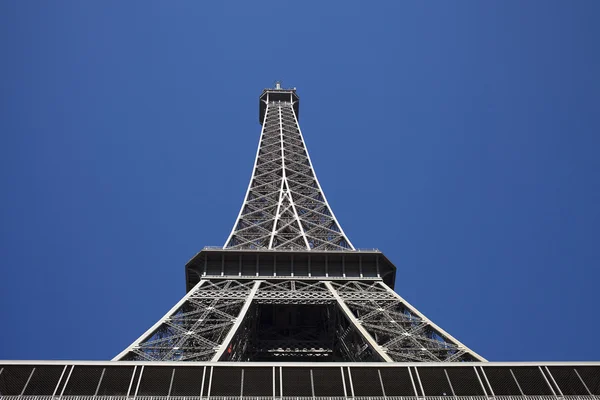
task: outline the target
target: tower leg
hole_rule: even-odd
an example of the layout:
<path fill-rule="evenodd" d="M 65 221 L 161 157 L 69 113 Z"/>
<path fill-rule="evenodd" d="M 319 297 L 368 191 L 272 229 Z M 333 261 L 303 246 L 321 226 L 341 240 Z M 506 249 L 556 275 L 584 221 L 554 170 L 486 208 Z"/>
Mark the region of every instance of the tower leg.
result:
<path fill-rule="evenodd" d="M 374 339 L 362 326 L 360 322 L 354 315 L 334 288 L 330 282 L 324 280 L 324 284 L 335 298 L 338 304 L 344 313 L 346 317 L 374 351 L 378 354 L 381 359 L 387 362 L 393 362 L 393 359 L 389 357 L 381 347 Z"/>
<path fill-rule="evenodd" d="M 235 322 L 233 326 L 229 331 L 226 337 L 221 344 L 215 355 L 213 357 L 211 361 L 215 362 L 219 360 L 223 355 L 232 339 L 235 335 L 244 319 L 249 308 L 262 282 L 263 281 L 255 281 L 255 282 L 250 292 L 242 309 L 237 317 Z"/>
<path fill-rule="evenodd" d="M 232 329 L 236 328 L 238 321 L 242 320 L 260 283 L 256 281 L 240 281 L 233 279 L 205 279 L 199 283 L 150 329 L 123 352 L 113 360 L 152 361 L 211 361 L 218 352 L 227 349 L 222 340 L 230 340 L 233 334 L 228 335 Z"/>

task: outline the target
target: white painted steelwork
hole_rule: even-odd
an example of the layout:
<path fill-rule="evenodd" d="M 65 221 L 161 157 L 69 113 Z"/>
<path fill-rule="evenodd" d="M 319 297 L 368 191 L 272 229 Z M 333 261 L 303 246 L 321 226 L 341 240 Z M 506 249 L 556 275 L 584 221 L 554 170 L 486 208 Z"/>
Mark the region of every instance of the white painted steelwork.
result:
<path fill-rule="evenodd" d="M 418 361 L 423 362 L 434 361 L 487 361 L 482 357 L 468 348 L 431 321 L 381 281 L 362 281 L 357 279 L 344 281 L 335 280 L 324 283 L 332 288 L 352 315 L 354 324 L 369 335 L 379 348 L 378 352 L 385 352 L 387 359 L 398 362 L 407 361 Z"/>
<path fill-rule="evenodd" d="M 208 248 L 196 255 L 186 266 L 189 293 L 149 330 L 114 359 L 120 360 L 175 361 L 245 361 L 312 360 L 370 362 L 486 361 L 432 322 L 393 291 L 395 267 L 377 250 L 359 252 L 349 241 L 331 210 L 315 174 L 298 122 L 299 101 L 294 89 L 277 88 L 264 90 L 260 100 L 261 136 L 249 185 L 235 224 L 223 248 L 216 250 Z"/>
<path fill-rule="evenodd" d="M 251 293 L 258 288 L 259 282 L 251 281 L 229 280 L 203 280 L 145 333 L 127 348 L 113 359 L 113 361 L 129 360 L 168 361 L 184 360 L 193 361 L 210 361 L 223 346 L 223 340 L 231 329 L 235 327 L 238 320 L 244 316 L 239 314 L 246 311 L 251 301 Z"/>
<path fill-rule="evenodd" d="M 128 353 L 132 351 L 139 346 L 141 342 L 145 340 L 153 333 L 163 324 L 164 324 L 168 317 L 173 314 L 192 296 L 196 289 L 200 287 L 207 281 L 201 280 L 195 287 L 192 291 L 190 291 L 178 302 L 160 319 L 151 327 L 137 339 L 129 346 L 116 356 L 114 357 L 112 361 L 116 361 L 121 359 Z"/>
<path fill-rule="evenodd" d="M 213 362 L 219 360 L 225 352 L 229 344 L 238 330 L 258 290 L 262 282 L 259 280 L 254 282 L 254 284 L 246 299 L 243 307 L 238 316 L 236 317 L 234 325 L 232 326 L 224 340 L 222 342 L 212 359 Z"/>
<path fill-rule="evenodd" d="M 360 322 L 354 315 L 350 310 L 338 293 L 334 288 L 330 282 L 324 281 L 323 284 L 327 287 L 338 303 L 340 307 L 343 311 L 345 315 L 352 324 L 369 344 L 379 356 L 383 360 L 387 362 L 393 362 L 393 359 L 388 356 L 385 352 L 367 331 L 362 327 Z"/>
<path fill-rule="evenodd" d="M 276 93 L 282 89 L 273 89 L 267 92 L 266 103 L 259 145 L 252 174 L 245 199 L 232 230 L 223 248 L 228 249 L 301 250 L 316 250 L 327 251 L 354 250 L 353 246 L 343 231 L 328 203 L 314 171 L 298 122 L 291 93 L 287 101 L 268 101 L 269 92 Z"/>
<path fill-rule="evenodd" d="M 148 331 L 113 360 L 175 361 L 179 360 L 202 361 L 234 360 L 239 361 L 253 360 L 260 352 L 275 352 L 283 356 L 293 356 L 302 351 L 306 357 L 330 356 L 332 360 L 376 361 L 381 360 L 389 362 L 419 361 L 423 362 L 440 361 L 487 361 L 436 325 L 378 279 L 306 279 L 290 277 L 264 280 L 253 277 L 243 278 L 230 276 L 205 278 Z M 279 326 L 277 331 L 270 328 L 270 344 L 266 347 L 261 336 L 267 332 L 251 324 L 261 316 L 260 305 L 278 306 L 277 313 L 293 318 L 299 312 L 313 313 L 327 310 L 328 318 L 312 321 L 312 325 L 300 330 L 294 337 L 280 332 L 291 332 L 298 327 Z M 234 354 L 223 357 L 227 349 Z M 360 358 L 353 358 L 356 352 L 361 353 Z M 363 354 L 360 348 L 371 349 Z M 314 308 L 296 308 L 309 305 Z"/>

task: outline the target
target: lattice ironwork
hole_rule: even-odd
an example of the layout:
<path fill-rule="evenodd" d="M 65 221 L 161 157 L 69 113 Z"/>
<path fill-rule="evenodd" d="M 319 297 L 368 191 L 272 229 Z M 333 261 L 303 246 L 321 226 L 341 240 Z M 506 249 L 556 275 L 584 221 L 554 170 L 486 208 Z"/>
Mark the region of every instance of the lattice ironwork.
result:
<path fill-rule="evenodd" d="M 169 360 L 212 361 L 226 360 L 241 361 L 272 360 L 284 357 L 295 360 L 302 358 L 328 357 L 332 361 L 477 361 L 483 359 L 431 322 L 380 281 L 356 281 L 248 280 L 204 280 L 150 330 L 116 359 L 159 361 Z"/>
<path fill-rule="evenodd" d="M 265 100 L 266 107 L 259 147 L 252 176 L 243 205 L 229 237 L 224 247 L 238 249 L 281 249 L 304 250 L 355 250 L 342 230 L 334 215 L 316 178 L 300 129 L 294 107 L 293 97 L 288 101 L 275 101 Z"/>
<path fill-rule="evenodd" d="M 332 282 L 332 285 L 361 325 L 393 361 L 401 361 L 405 362 L 414 361 L 482 361 L 482 358 L 442 330 L 421 314 L 382 282 L 371 282 L 350 281 L 346 282 Z"/>
<path fill-rule="evenodd" d="M 263 282 L 255 297 L 255 303 L 272 304 L 329 304 L 335 303 L 335 299 L 322 282 L 316 281 L 286 280 L 288 281 L 271 281 Z"/>
<path fill-rule="evenodd" d="M 298 123 L 299 100 L 294 90 L 278 88 L 264 90 L 260 102 L 262 130 L 253 173 L 241 211 L 224 248 L 198 254 L 187 273 L 201 280 L 181 301 L 147 332 L 115 359 L 119 360 L 260 361 L 429 361 L 485 361 L 425 317 L 383 282 L 396 268 L 384 258 L 364 255 L 353 247 L 334 216 L 315 175 Z"/>
<path fill-rule="evenodd" d="M 200 361 L 211 360 L 228 333 L 235 323 L 255 283 L 251 281 L 244 282 L 233 280 L 206 280 L 183 299 L 182 303 L 165 315 L 150 332 L 144 335 L 128 348 L 125 353 L 116 358 L 123 360 L 134 360 L 163 361 L 167 360 Z"/>

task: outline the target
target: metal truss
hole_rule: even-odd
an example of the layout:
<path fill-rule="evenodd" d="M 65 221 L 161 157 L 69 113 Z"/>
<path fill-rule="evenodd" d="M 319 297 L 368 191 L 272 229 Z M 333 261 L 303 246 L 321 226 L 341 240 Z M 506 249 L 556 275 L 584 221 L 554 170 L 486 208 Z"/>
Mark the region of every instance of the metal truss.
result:
<path fill-rule="evenodd" d="M 335 303 L 335 298 L 329 291 L 323 282 L 319 281 L 310 281 L 289 280 L 285 281 L 267 281 L 263 283 L 255 297 L 256 304 L 331 304 Z"/>
<path fill-rule="evenodd" d="M 224 248 L 241 249 L 332 250 L 354 250 L 353 246 L 344 233 L 334 215 L 326 199 L 314 172 L 302 135 L 292 101 L 268 101 L 267 94 L 266 107 L 259 146 L 252 175 L 244 203 Z"/>
<path fill-rule="evenodd" d="M 362 282 L 358 281 L 340 282 L 333 281 L 327 284 L 333 287 L 356 319 L 358 323 L 387 355 L 392 361 L 420 361 L 431 362 L 442 361 L 446 362 L 457 361 L 486 361 L 481 357 L 433 323 L 382 282 Z"/>
<path fill-rule="evenodd" d="M 485 361 L 481 357 L 463 345 L 421 314 L 380 280 L 332 280 L 322 281 L 295 279 L 279 280 L 245 279 L 204 279 L 160 320 L 135 342 L 115 358 L 116 360 L 163 361 L 290 361 L 324 359 L 331 361 L 439 362 L 460 361 Z"/>
<path fill-rule="evenodd" d="M 260 289 L 255 297 L 250 311 L 246 315 L 242 325 L 231 342 L 230 351 L 219 361 L 295 361 L 299 362 L 322 361 L 381 361 L 377 354 L 338 305 L 326 282 L 306 282 L 290 280 L 283 282 L 263 282 Z"/>
<path fill-rule="evenodd" d="M 142 336 L 113 360 L 168 361 L 203 361 L 212 360 L 222 348 L 227 335 L 236 324 L 238 318 L 243 318 L 244 306 L 252 300 L 251 295 L 261 281 L 250 281 L 242 282 L 234 280 L 203 280 L 160 320 Z"/>
<path fill-rule="evenodd" d="M 369 257 L 358 252 L 344 234 L 327 201 L 314 172 L 298 122 L 298 99 L 294 89 L 286 90 L 277 85 L 276 89 L 265 89 L 260 101 L 261 135 L 253 172 L 241 210 L 223 249 L 215 253 L 208 250 L 199 253 L 188 265 L 188 288 L 199 282 L 174 308 L 114 360 L 149 361 L 289 361 L 414 362 L 486 361 L 418 312 L 384 283 L 396 269 L 384 256 Z"/>

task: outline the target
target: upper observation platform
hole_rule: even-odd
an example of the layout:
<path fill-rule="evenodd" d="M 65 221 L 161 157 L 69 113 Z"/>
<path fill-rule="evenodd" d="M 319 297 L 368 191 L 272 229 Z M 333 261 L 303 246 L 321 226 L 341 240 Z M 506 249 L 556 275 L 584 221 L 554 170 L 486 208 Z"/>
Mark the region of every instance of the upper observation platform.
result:
<path fill-rule="evenodd" d="M 272 102 L 290 102 L 293 104 L 293 108 L 297 118 L 299 119 L 299 97 L 296 93 L 296 88 L 286 89 L 282 88 L 280 82 L 275 82 L 275 88 L 265 88 L 259 98 L 259 123 L 263 125 L 267 103 Z"/>

